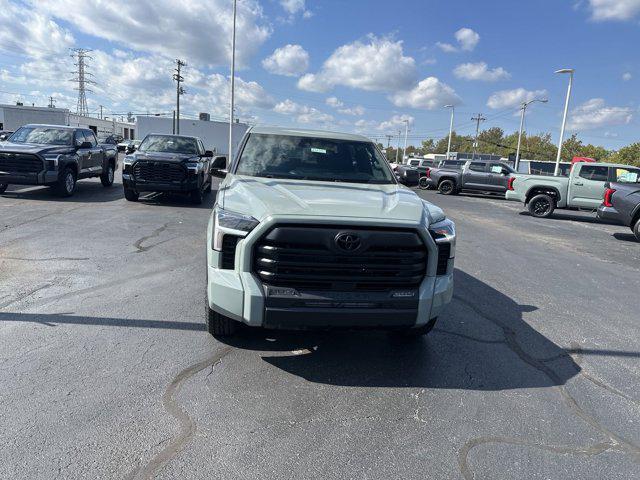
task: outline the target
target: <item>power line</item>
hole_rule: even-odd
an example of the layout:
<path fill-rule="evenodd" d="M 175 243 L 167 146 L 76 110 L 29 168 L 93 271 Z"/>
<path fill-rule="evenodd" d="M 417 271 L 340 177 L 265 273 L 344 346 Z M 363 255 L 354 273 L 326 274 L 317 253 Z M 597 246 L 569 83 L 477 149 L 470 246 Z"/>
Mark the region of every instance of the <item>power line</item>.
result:
<path fill-rule="evenodd" d="M 473 150 L 472 159 L 473 161 L 475 159 L 476 151 L 477 151 L 478 141 L 480 122 L 487 120 L 485 119 L 487 118 L 483 117 L 482 113 L 478 113 L 477 117 L 472 117 L 471 120 L 476 122 L 476 129 L 475 138 L 473 146 Z"/>

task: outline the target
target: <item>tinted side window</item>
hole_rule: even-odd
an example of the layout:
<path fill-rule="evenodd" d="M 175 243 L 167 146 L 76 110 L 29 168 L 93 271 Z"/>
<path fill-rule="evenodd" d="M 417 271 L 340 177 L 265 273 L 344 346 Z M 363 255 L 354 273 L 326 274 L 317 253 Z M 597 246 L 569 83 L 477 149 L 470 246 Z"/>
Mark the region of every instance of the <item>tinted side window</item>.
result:
<path fill-rule="evenodd" d="M 84 132 L 84 136 L 86 141 L 91 143 L 94 148 L 97 144 L 97 140 L 94 133 L 90 130 L 85 130 Z"/>
<path fill-rule="evenodd" d="M 412 160 L 408 163 L 412 166 L 418 166 L 420 162 L 418 161 L 420 160 Z"/>
<path fill-rule="evenodd" d="M 634 168 L 625 168 L 611 167 L 614 173 L 613 177 L 616 182 L 625 183 L 640 183 L 640 169 Z"/>
<path fill-rule="evenodd" d="M 477 172 L 485 172 L 485 164 L 483 163 L 478 162 L 474 162 L 469 165 L 469 170 Z"/>
<path fill-rule="evenodd" d="M 74 133 L 74 144 L 77 146 L 81 145 L 85 140 L 84 134 L 83 131 L 79 130 Z"/>
<path fill-rule="evenodd" d="M 606 182 L 608 179 L 608 167 L 602 166 L 583 165 L 578 177 L 595 181 L 601 181 Z"/>

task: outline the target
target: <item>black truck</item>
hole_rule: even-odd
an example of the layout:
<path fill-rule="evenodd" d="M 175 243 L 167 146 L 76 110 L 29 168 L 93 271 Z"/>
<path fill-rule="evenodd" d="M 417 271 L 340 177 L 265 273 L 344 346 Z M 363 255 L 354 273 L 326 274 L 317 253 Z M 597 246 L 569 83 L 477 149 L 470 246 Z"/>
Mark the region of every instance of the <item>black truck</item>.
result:
<path fill-rule="evenodd" d="M 198 204 L 202 203 L 204 194 L 211 191 L 212 179 L 210 172 L 210 167 L 213 152 L 205 149 L 201 139 L 189 136 L 158 134 L 149 134 L 143 140 L 135 152 L 126 156 L 123 161 L 123 182 L 125 198 L 130 201 L 137 201 L 141 192 L 170 192 L 187 194 L 193 203 Z"/>
<path fill-rule="evenodd" d="M 72 196 L 75 190 L 77 180 L 93 177 L 99 177 L 104 187 L 112 186 L 118 164 L 115 146 L 99 144 L 93 131 L 89 129 L 54 125 L 41 125 L 29 124 L 21 127 L 10 136 L 6 142 L 0 143 L 0 193 L 4 192 L 10 184 L 25 185 L 43 185 L 52 186 L 61 196 Z"/>
<path fill-rule="evenodd" d="M 607 183 L 603 202 L 598 209 L 597 214 L 598 218 L 605 220 L 616 222 L 631 228 L 637 240 L 640 241 L 640 174 L 631 172 L 623 178 L 618 177 L 618 182 Z"/>
<path fill-rule="evenodd" d="M 453 168 L 445 166 L 441 168 L 434 168 L 427 171 L 426 185 L 438 189 L 440 193 L 447 195 L 456 194 L 462 191 L 470 191 L 492 193 L 499 193 L 503 194 L 507 191 L 510 177 L 515 174 L 515 170 L 509 165 L 505 163 L 496 161 L 468 161 L 462 165 L 462 169 Z"/>

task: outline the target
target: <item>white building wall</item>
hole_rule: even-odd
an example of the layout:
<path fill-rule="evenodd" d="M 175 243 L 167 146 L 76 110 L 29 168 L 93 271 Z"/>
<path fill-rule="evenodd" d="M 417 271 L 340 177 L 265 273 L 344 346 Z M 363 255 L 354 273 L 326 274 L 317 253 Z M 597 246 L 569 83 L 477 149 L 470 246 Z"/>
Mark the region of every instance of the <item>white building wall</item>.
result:
<path fill-rule="evenodd" d="M 223 155 L 228 153 L 228 140 L 229 124 L 226 122 L 193 120 L 189 119 L 180 119 L 180 134 L 185 135 L 198 137 L 202 139 L 206 149 L 215 151 L 215 153 Z M 152 133 L 165 134 L 173 134 L 173 119 L 169 118 L 142 116 L 138 116 L 136 120 L 137 138 L 142 139 L 148 134 Z M 248 125 L 241 123 L 235 123 L 233 126 L 233 141 L 236 148 L 248 128 Z"/>
<path fill-rule="evenodd" d="M 35 107 L 8 105 L 0 105 L 0 121 L 3 125 L 3 129 L 13 131 L 26 124 L 32 123 L 56 125 L 66 125 L 67 123 L 69 114 L 67 109 L 40 107 Z"/>
<path fill-rule="evenodd" d="M 69 125 L 78 127 L 89 128 L 95 131 L 100 136 L 104 136 L 112 134 L 122 135 L 124 138 L 129 139 L 137 138 L 135 131 L 135 124 L 115 121 L 114 119 L 102 119 L 91 117 L 82 116 L 71 113 L 69 116 Z"/>

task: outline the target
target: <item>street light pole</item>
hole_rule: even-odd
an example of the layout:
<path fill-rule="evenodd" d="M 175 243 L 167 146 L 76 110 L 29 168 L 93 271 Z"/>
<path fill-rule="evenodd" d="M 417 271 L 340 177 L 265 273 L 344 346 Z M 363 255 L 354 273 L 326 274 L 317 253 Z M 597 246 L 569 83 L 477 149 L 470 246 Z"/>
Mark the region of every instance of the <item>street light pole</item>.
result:
<path fill-rule="evenodd" d="M 408 127 L 409 121 L 406 119 L 402 121 L 406 122 L 405 123 L 405 137 L 404 141 L 403 160 L 403 164 L 404 162 L 404 157 L 407 156 L 406 151 L 407 147 Z"/>
<path fill-rule="evenodd" d="M 521 141 L 523 133 L 524 120 L 527 106 L 535 102 L 547 103 L 548 99 L 534 99 L 527 102 L 523 102 L 521 106 L 521 115 L 519 132 L 518 139 L 517 149 L 515 162 L 514 166 L 517 173 L 519 167 L 520 157 Z"/>
<path fill-rule="evenodd" d="M 445 105 L 445 108 L 451 108 L 451 112 L 450 125 L 448 142 L 447 153 L 446 158 L 448 159 L 450 154 L 451 148 L 452 137 L 453 129 L 454 118 L 455 106 L 453 105 Z"/>
<path fill-rule="evenodd" d="M 560 166 L 561 154 L 563 142 L 570 99 L 572 88 L 574 69 L 562 69 L 556 71 L 557 74 L 562 73 L 569 73 L 570 77 L 568 86 L 562 122 L 558 147 L 554 176 L 559 176 Z"/>
<path fill-rule="evenodd" d="M 236 8 L 237 0 L 233 0 L 233 30 L 232 37 L 231 60 L 230 98 L 229 128 L 229 138 L 227 168 L 231 166 L 232 159 L 233 139 L 234 104 L 235 76 L 235 56 L 236 34 Z"/>
<path fill-rule="evenodd" d="M 397 164 L 398 162 L 399 148 L 400 144 L 401 130 L 399 130 L 398 133 L 398 137 L 396 153 L 395 163 Z"/>

